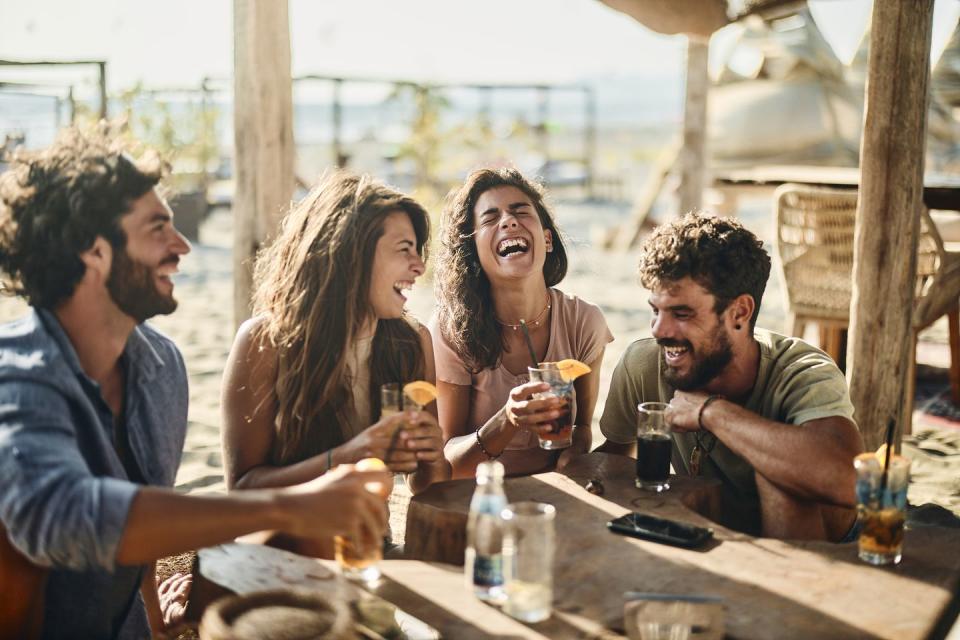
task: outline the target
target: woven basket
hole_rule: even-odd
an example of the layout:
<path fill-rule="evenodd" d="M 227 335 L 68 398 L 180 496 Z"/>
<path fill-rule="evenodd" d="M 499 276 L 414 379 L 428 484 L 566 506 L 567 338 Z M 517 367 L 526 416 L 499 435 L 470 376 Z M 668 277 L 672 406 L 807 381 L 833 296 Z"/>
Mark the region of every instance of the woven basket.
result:
<path fill-rule="evenodd" d="M 199 629 L 201 640 L 303 640 L 312 639 L 335 640 L 353 640 L 357 637 L 353 630 L 352 616 L 345 602 L 334 602 L 312 591 L 288 589 L 278 589 L 222 598 L 210 606 L 203 615 Z"/>

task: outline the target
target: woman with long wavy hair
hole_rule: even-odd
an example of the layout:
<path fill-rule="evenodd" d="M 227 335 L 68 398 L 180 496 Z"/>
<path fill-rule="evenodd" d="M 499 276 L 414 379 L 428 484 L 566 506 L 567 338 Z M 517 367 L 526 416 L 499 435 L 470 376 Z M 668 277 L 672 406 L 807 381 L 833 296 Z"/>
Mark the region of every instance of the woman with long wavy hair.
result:
<path fill-rule="evenodd" d="M 450 466 L 443 457 L 441 433 L 434 414 L 424 411 L 408 412 L 379 420 L 381 384 L 435 379 L 430 331 L 405 314 L 403 294 L 425 270 L 423 258 L 429 235 L 429 216 L 416 201 L 367 177 L 340 171 L 326 177 L 286 215 L 277 238 L 259 254 L 255 268 L 253 317 L 240 327 L 226 366 L 222 395 L 224 467 L 228 489 L 245 489 L 293 485 L 323 474 L 335 466 L 373 456 L 384 460 L 392 471 L 404 474 L 413 493 L 450 476 Z M 309 549 L 285 542 L 302 552 L 326 556 L 330 549 Z"/>
<path fill-rule="evenodd" d="M 591 420 L 598 393 L 600 368 L 606 343 L 613 340 L 599 307 L 554 288 L 566 275 L 567 259 L 562 237 L 545 203 L 542 189 L 513 168 L 475 170 L 448 202 L 443 214 L 435 287 L 438 306 L 432 322 L 439 394 L 437 410 L 446 442 L 444 455 L 452 462 L 454 478 L 471 476 L 479 462 L 499 457 L 509 474 L 528 474 L 565 466 L 573 456 L 588 452 L 591 442 Z M 541 382 L 530 382 L 526 371 L 532 359 L 519 323 L 525 319 L 537 362 L 575 358 L 591 366 L 592 372 L 575 380 L 573 407 L 565 407 L 557 397 L 536 398 L 550 387 Z M 549 434 L 548 422 L 571 410 L 574 428 L 572 445 L 558 452 L 539 448 L 537 434 Z"/>

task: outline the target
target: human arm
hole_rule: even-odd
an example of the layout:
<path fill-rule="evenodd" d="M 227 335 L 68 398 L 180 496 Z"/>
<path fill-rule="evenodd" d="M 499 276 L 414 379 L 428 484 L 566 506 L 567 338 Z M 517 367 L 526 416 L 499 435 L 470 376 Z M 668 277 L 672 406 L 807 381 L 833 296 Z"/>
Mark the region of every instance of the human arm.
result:
<path fill-rule="evenodd" d="M 365 481 L 390 482 L 387 474 L 364 475 L 346 468 L 308 484 L 277 491 L 259 491 L 227 496 L 186 496 L 167 489 L 140 486 L 119 478 L 93 475 L 80 452 L 76 429 L 64 397 L 45 384 L 0 388 L 0 487 L 0 518 L 12 543 L 32 564 L 82 571 L 94 567 L 112 572 L 117 564 L 145 564 L 162 557 L 222 541 L 253 531 L 274 528 L 311 538 L 363 529 L 380 531 L 385 525 L 381 499 L 364 490 Z"/>
<path fill-rule="evenodd" d="M 594 450 L 601 452 L 636 457 L 637 406 L 642 401 L 657 399 L 644 397 L 643 376 L 641 370 L 646 359 L 655 357 L 655 353 L 646 342 L 641 340 L 633 343 L 626 349 L 614 369 L 600 421 L 600 429 L 605 438 L 605 442 Z"/>
<path fill-rule="evenodd" d="M 271 454 L 274 444 L 277 403 L 275 391 L 277 351 L 259 335 L 257 328 L 262 319 L 256 318 L 244 323 L 239 329 L 225 369 L 221 405 L 223 414 L 222 443 L 225 476 L 228 489 L 276 488 L 306 482 L 323 474 L 336 465 L 354 463 L 365 457 L 375 457 L 386 460 L 388 448 L 393 444 L 403 444 L 403 433 L 398 443 L 392 436 L 405 417 L 392 416 L 380 421 L 346 443 L 330 451 L 289 465 L 271 465 Z M 416 468 L 415 453 L 399 449 L 389 456 L 391 471 L 408 472 Z"/>
<path fill-rule="evenodd" d="M 534 399 L 533 394 L 549 391 L 549 384 L 540 382 L 531 382 L 520 385 L 511 390 L 506 404 L 475 432 L 470 431 L 467 424 L 471 387 L 440 382 L 438 386 L 440 393 L 438 404 L 441 417 L 441 425 L 447 440 L 444 452 L 453 465 L 453 478 L 469 478 L 474 476 L 478 464 L 500 455 L 520 429 L 533 429 L 536 425 L 561 416 L 561 399 L 554 397 Z M 483 447 L 478 443 L 478 437 L 482 441 Z"/>
<path fill-rule="evenodd" d="M 274 529 L 308 539 L 323 539 L 338 535 L 361 537 L 382 535 L 386 528 L 386 516 L 381 496 L 366 489 L 369 484 L 391 485 L 390 473 L 382 471 L 356 471 L 348 464 L 307 483 L 276 490 L 255 490 L 233 493 L 226 496 L 213 495 L 205 496 L 183 495 L 164 489 L 145 487 L 138 491 L 132 503 L 116 552 L 116 563 L 124 565 L 140 564 L 162 557 L 214 544 L 256 531 Z M 159 523 L 163 525 L 163 535 L 157 535 Z"/>
<path fill-rule="evenodd" d="M 163 632 L 165 627 L 158 594 L 158 588 L 156 574 L 156 561 L 147 564 L 144 569 L 141 581 L 140 591 L 144 604 L 152 636 L 157 636 Z"/>
<path fill-rule="evenodd" d="M 599 393 L 600 371 L 602 365 L 604 349 L 601 348 L 600 352 L 591 362 L 587 363 L 591 371 L 575 380 L 574 385 L 576 392 L 576 422 L 571 446 L 564 450 L 558 458 L 557 469 L 561 470 L 575 457 L 589 452 L 592 442 L 592 418 Z"/>
<path fill-rule="evenodd" d="M 747 460 L 756 471 L 776 486 L 795 497 L 846 507 L 855 507 L 855 476 L 852 460 L 863 448 L 862 437 L 853 421 L 840 415 L 815 419 L 796 425 L 769 420 L 728 400 L 718 398 L 708 404 L 702 413 L 703 427 L 714 435 L 736 454 Z M 680 431 L 699 431 L 700 410 L 708 397 L 706 393 L 677 391 L 670 403 L 666 417 L 673 427 Z M 811 464 L 816 464 L 816 473 L 811 473 Z"/>

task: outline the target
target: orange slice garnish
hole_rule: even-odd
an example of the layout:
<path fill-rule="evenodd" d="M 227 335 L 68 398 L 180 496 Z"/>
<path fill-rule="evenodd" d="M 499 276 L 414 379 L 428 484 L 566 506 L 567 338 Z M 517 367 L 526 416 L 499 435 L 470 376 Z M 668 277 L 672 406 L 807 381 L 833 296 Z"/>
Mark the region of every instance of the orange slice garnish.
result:
<path fill-rule="evenodd" d="M 587 364 L 575 359 L 565 359 L 555 363 L 564 381 L 569 382 L 573 381 L 583 375 L 590 373 L 593 370 Z"/>
<path fill-rule="evenodd" d="M 403 391 L 406 396 L 419 406 L 422 407 L 435 400 L 438 394 L 436 386 L 427 381 L 419 380 L 404 385 Z"/>

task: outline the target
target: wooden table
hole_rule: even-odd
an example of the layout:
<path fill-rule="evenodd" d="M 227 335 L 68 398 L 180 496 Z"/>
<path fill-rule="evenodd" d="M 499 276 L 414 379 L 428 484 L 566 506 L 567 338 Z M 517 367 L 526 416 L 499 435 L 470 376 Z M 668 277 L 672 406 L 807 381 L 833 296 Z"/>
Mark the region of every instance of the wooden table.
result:
<path fill-rule="evenodd" d="M 844 188 L 856 188 L 860 181 L 860 170 L 856 167 L 836 167 L 793 165 L 770 165 L 744 169 L 720 170 L 715 172 L 714 181 L 720 187 L 761 186 L 774 187 L 786 183 L 795 183 Z M 933 209 L 960 210 L 960 176 L 933 172 L 927 172 L 924 177 L 923 200 L 927 207 Z"/>
<path fill-rule="evenodd" d="M 855 543 L 841 545 L 819 542 L 795 542 L 753 538 L 710 523 L 703 513 L 716 517 L 723 508 L 715 482 L 675 477 L 673 490 L 656 496 L 633 487 L 634 460 L 595 452 L 579 459 L 562 472 L 505 480 L 509 500 L 536 499 L 557 506 L 554 611 L 550 620 L 534 625 L 521 624 L 475 598 L 465 587 L 462 566 L 423 560 L 462 556 L 465 525 L 473 481 L 457 481 L 435 485 L 411 501 L 406 531 L 408 560 L 383 561 L 384 579 L 370 591 L 437 629 L 443 637 L 464 640 L 487 638 L 616 638 L 624 633 L 624 594 L 629 591 L 720 596 L 725 601 L 727 638 L 911 638 L 942 637 L 949 628 L 952 595 L 960 586 L 960 530 L 930 527 L 907 531 L 902 565 L 878 569 L 857 560 Z M 335 597 L 354 599 L 360 593 L 337 574 L 332 563 L 257 545 L 233 544 L 201 550 L 188 616 L 197 619 L 204 605 L 227 590 L 242 593 L 280 586 L 307 587 Z M 604 523 L 632 509 L 714 528 L 716 540 L 701 550 L 685 550 L 612 534 Z M 582 487 L 591 479 L 602 480 L 604 495 L 593 495 Z M 947 621 L 946 629 L 929 635 L 941 617 Z"/>
<path fill-rule="evenodd" d="M 713 524 L 716 540 L 702 550 L 687 550 L 611 534 L 604 523 L 632 509 L 701 525 L 711 523 L 695 510 L 710 513 L 718 507 L 704 482 L 676 477 L 676 489 L 656 496 L 633 487 L 634 463 L 633 459 L 594 452 L 576 461 L 564 472 L 505 480 L 505 489 L 509 500 L 536 499 L 557 506 L 554 608 L 558 624 L 595 633 L 623 630 L 623 593 L 630 591 L 715 595 L 725 599 L 727 636 L 737 638 L 924 638 L 950 604 L 960 580 L 960 530 L 928 527 L 907 531 L 903 562 L 894 568 L 876 568 L 858 561 L 855 543 L 840 545 L 823 542 L 801 542 L 754 538 Z M 422 560 L 455 559 L 462 550 L 462 541 L 472 481 L 457 481 L 435 485 L 411 501 L 406 533 L 408 558 Z M 587 492 L 582 485 L 595 477 L 602 481 L 606 490 L 601 497 Z M 564 634 L 560 629 L 549 637 L 577 637 L 577 633 Z"/>

